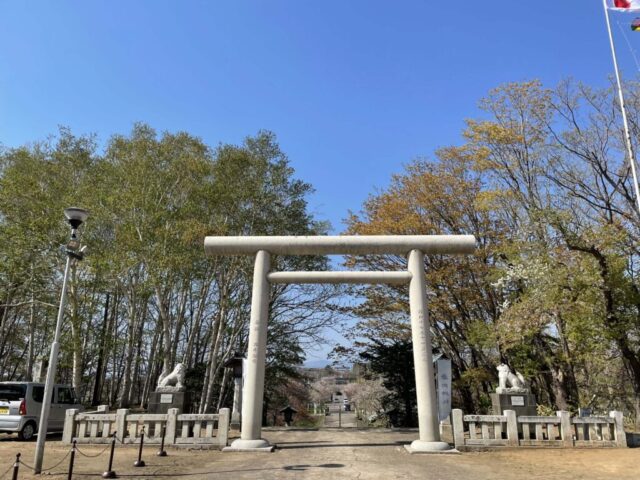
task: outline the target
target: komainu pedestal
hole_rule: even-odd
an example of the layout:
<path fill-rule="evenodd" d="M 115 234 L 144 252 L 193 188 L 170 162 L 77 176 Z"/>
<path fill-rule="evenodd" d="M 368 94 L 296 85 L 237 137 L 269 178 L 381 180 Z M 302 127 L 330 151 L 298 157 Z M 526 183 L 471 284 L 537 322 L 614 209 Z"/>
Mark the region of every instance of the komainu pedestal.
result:
<path fill-rule="evenodd" d="M 155 391 L 150 393 L 148 407 L 147 409 L 149 413 L 160 414 L 166 414 L 170 408 L 178 408 L 180 414 L 191 413 L 191 406 L 192 404 L 190 392 L 182 391 L 167 392 L 165 391 Z"/>
<path fill-rule="evenodd" d="M 490 395 L 492 402 L 492 411 L 494 415 L 504 415 L 504 410 L 514 410 L 517 416 L 537 416 L 537 405 L 535 395 L 528 392 L 523 393 L 491 393 Z"/>

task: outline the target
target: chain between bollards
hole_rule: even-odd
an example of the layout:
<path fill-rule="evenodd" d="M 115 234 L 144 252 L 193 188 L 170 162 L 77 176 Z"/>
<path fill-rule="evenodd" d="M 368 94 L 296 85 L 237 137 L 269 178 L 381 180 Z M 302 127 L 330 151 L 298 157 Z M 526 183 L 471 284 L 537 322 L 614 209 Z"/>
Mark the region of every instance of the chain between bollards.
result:
<path fill-rule="evenodd" d="M 161 443 L 159 451 L 157 452 L 157 456 L 162 457 L 166 457 L 167 453 L 164 448 L 166 431 L 166 426 L 164 425 L 162 426 L 161 435 Z"/>
<path fill-rule="evenodd" d="M 138 456 L 138 460 L 134 463 L 134 467 L 144 467 L 146 466 L 145 462 L 142 459 L 142 453 L 144 442 L 144 427 L 143 425 L 141 432 L 140 440 L 140 444 Z"/>
<path fill-rule="evenodd" d="M 116 472 L 112 469 L 116 440 L 116 432 L 114 432 L 112 436 L 111 447 L 109 461 L 107 470 L 102 474 L 102 478 L 106 479 L 117 478 Z"/>
<path fill-rule="evenodd" d="M 76 447 L 77 443 L 75 439 L 74 438 L 71 452 L 69 465 L 68 474 L 68 480 L 72 480 L 72 476 L 73 472 L 75 455 L 76 451 Z"/>
<path fill-rule="evenodd" d="M 12 480 L 17 480 L 18 478 L 18 474 L 20 462 L 21 453 L 17 453 L 15 462 L 13 466 L 13 469 Z"/>

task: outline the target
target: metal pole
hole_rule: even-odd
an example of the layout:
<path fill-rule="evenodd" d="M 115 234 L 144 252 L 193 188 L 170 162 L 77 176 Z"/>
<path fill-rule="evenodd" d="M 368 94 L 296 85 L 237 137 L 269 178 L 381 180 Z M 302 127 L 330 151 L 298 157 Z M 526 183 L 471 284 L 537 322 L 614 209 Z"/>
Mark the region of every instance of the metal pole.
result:
<path fill-rule="evenodd" d="M 107 334 L 110 293 L 106 293 L 106 299 L 104 311 L 101 338 L 96 369 L 96 378 L 94 386 L 92 401 L 92 406 L 96 406 L 100 404 L 100 399 L 103 387 L 102 385 L 103 379 L 103 361 L 104 353 L 108 336 Z"/>
<path fill-rule="evenodd" d="M 161 443 L 159 451 L 157 452 L 157 456 L 162 457 L 166 457 L 167 453 L 164 448 L 165 442 L 166 429 L 165 425 L 162 426 L 161 435 Z"/>
<path fill-rule="evenodd" d="M 102 474 L 102 478 L 107 479 L 113 478 L 117 478 L 116 472 L 112 469 L 113 463 L 114 455 L 116 440 L 116 432 L 114 432 L 112 436 L 111 446 L 110 453 L 109 461 L 107 470 Z"/>
<path fill-rule="evenodd" d="M 144 443 L 144 427 L 143 425 L 141 432 L 140 443 L 138 455 L 138 458 L 136 462 L 134 462 L 134 467 L 145 467 L 146 465 L 144 461 L 142 459 L 142 454 Z"/>
<path fill-rule="evenodd" d="M 410 311 L 416 388 L 419 426 L 419 440 L 415 440 L 411 445 L 412 450 L 425 452 L 446 450 L 450 449 L 449 444 L 440 440 L 437 414 L 435 386 L 430 329 L 427 306 L 425 273 L 424 268 L 424 253 L 418 250 L 412 250 L 409 255 L 408 262 L 408 269 L 412 276 L 409 288 Z"/>
<path fill-rule="evenodd" d="M 35 454 L 34 465 L 34 473 L 37 474 L 41 473 L 42 468 L 49 416 L 56 373 L 59 349 L 59 343 L 63 318 L 66 304 L 66 294 L 70 267 L 72 260 L 71 255 L 67 254 L 66 264 L 64 273 L 62 290 L 59 307 L 54 338 L 51 348 L 49 363 L 45 385 L 39 424 Z"/>
<path fill-rule="evenodd" d="M 68 474 L 68 480 L 72 480 L 73 471 L 75 458 L 76 448 L 76 441 L 74 438 L 73 442 L 70 459 Z"/>
<path fill-rule="evenodd" d="M 20 461 L 21 453 L 17 453 L 16 455 L 16 459 L 13 467 L 12 480 L 18 480 L 18 476 L 19 470 Z"/>
<path fill-rule="evenodd" d="M 613 37 L 610 22 L 609 13 L 607 5 L 607 0 L 603 0 L 603 4 L 606 22 L 609 38 L 617 86 L 619 100 L 623 122 L 626 148 L 633 179 L 633 184 L 638 212 L 640 215 L 640 190 L 636 170 L 635 160 L 628 123 L 627 115 L 625 106 L 621 81 Z"/>

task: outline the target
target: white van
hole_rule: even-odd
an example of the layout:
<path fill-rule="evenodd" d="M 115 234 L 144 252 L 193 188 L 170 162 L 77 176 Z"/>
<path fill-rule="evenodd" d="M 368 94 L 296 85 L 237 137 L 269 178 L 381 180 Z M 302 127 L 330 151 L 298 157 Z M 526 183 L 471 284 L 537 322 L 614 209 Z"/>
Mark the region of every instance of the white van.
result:
<path fill-rule="evenodd" d="M 31 440 L 37 432 L 44 394 L 44 384 L 29 382 L 0 382 L 0 433 L 18 433 L 20 440 Z M 83 410 L 82 406 L 79 402 L 72 387 L 68 385 L 55 385 L 53 393 L 48 425 L 48 432 L 63 431 L 66 410 L 71 408 Z"/>

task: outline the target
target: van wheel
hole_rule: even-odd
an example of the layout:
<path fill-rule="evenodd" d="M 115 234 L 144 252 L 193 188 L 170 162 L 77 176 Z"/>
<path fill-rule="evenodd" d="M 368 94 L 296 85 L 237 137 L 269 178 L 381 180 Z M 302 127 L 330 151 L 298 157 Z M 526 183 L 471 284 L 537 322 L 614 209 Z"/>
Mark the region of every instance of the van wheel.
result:
<path fill-rule="evenodd" d="M 36 425 L 32 422 L 27 422 L 23 427 L 18 433 L 18 437 L 20 440 L 27 441 L 31 440 L 34 438 L 36 430 Z"/>

